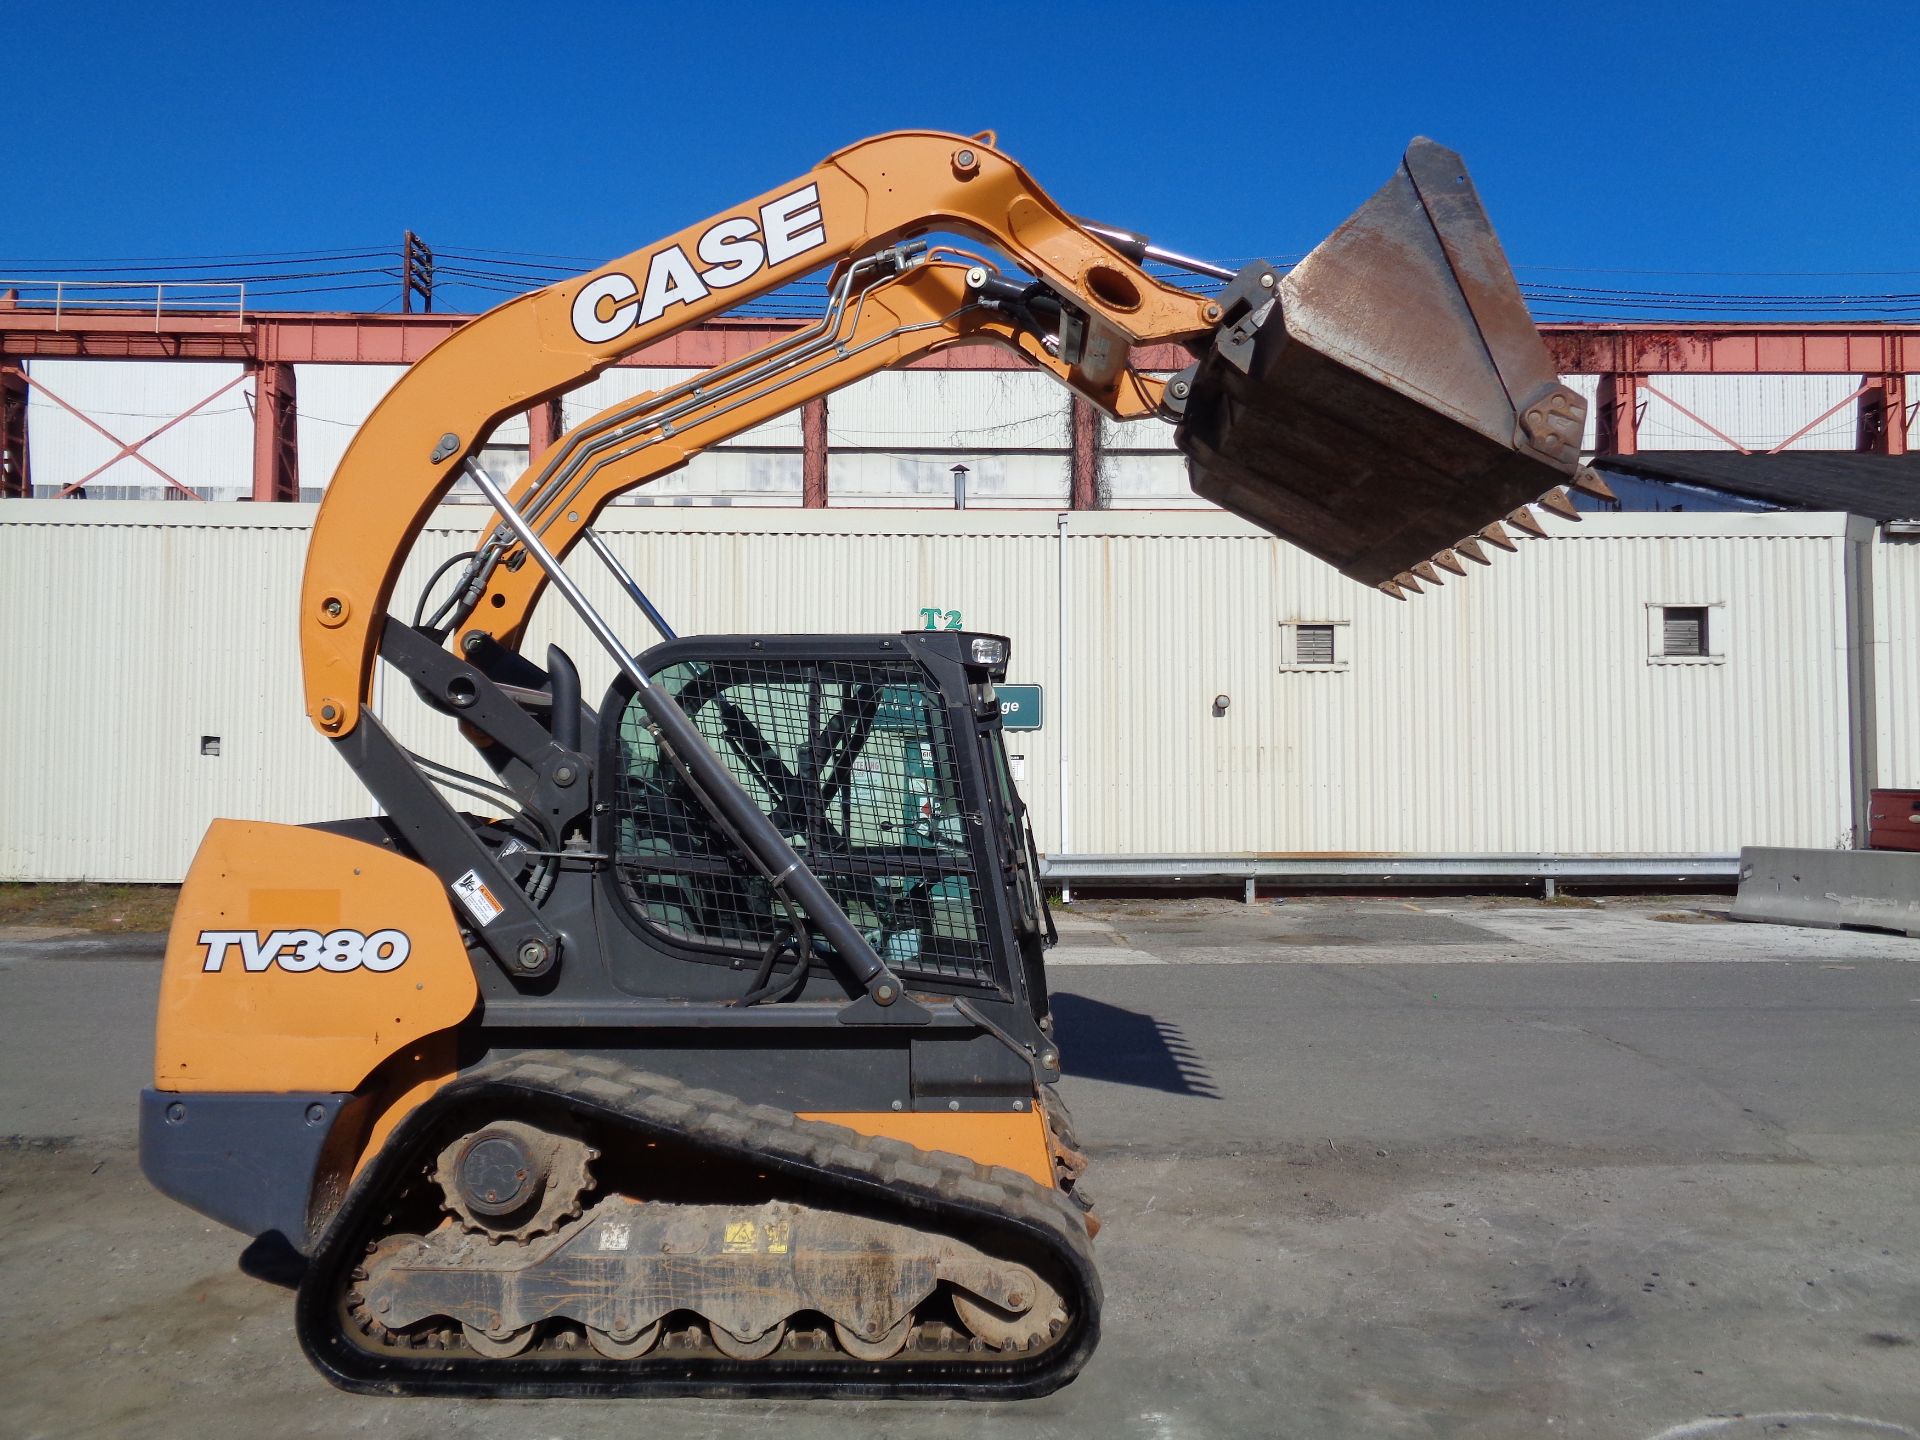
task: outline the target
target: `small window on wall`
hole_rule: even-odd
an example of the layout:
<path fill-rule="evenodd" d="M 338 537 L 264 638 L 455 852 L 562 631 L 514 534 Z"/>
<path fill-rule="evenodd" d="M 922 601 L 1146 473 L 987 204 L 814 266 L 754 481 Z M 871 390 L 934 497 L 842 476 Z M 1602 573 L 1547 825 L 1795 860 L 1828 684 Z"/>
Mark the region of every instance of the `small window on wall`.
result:
<path fill-rule="evenodd" d="M 1650 663 L 1681 664 L 1711 664 L 1724 662 L 1726 650 L 1726 608 L 1723 603 L 1654 603 L 1648 606 L 1648 653 Z"/>
<path fill-rule="evenodd" d="M 1346 669 L 1349 661 L 1349 627 L 1346 622 L 1290 622 L 1282 626 L 1282 649 L 1281 666 L 1282 670 L 1325 671 Z"/>
<path fill-rule="evenodd" d="M 1708 610 L 1703 606 L 1662 606 L 1663 630 L 1663 654 L 1666 658 L 1703 657 L 1709 653 L 1707 648 Z"/>

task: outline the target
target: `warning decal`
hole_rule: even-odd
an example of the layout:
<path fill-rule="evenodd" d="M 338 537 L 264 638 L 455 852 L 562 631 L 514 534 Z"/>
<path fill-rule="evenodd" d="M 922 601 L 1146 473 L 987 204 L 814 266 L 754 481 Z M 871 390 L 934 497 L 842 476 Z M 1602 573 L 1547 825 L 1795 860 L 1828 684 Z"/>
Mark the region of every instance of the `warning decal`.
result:
<path fill-rule="evenodd" d="M 450 888 L 477 925 L 484 927 L 500 915 L 504 909 L 492 892 L 479 877 L 476 871 L 470 869 L 457 878 Z"/>

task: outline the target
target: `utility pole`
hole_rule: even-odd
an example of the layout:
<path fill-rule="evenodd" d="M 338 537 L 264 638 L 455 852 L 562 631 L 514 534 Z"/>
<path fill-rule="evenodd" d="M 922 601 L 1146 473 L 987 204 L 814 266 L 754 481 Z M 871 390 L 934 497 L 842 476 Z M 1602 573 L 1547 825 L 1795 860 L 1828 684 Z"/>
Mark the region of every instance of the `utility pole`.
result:
<path fill-rule="evenodd" d="M 419 295 L 422 312 L 431 312 L 433 283 L 433 253 L 430 247 L 411 230 L 404 231 L 402 262 L 402 313 L 412 313 L 415 294 Z"/>

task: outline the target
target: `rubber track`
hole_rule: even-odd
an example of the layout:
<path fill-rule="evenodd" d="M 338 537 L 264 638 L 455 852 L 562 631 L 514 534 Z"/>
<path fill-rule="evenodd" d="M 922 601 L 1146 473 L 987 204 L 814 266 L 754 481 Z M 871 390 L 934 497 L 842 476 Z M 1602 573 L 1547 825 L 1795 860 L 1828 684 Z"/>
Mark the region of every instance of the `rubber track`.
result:
<path fill-rule="evenodd" d="M 530 1052 L 468 1072 L 411 1113 L 362 1173 L 320 1239 L 296 1301 L 296 1325 L 305 1353 L 329 1380 L 348 1391 L 391 1395 L 831 1397 L 1015 1399 L 1047 1394 L 1077 1375 L 1097 1344 L 1101 1291 L 1083 1218 L 1070 1199 L 1020 1173 L 853 1132 L 645 1072 L 608 1059 L 557 1052 Z M 744 1159 L 803 1187 L 789 1198 L 831 1204 L 839 1196 L 902 1222 L 952 1234 L 1019 1264 L 1042 1257 L 1067 1306 L 1069 1328 L 1045 1351 L 1005 1357 L 910 1354 L 883 1362 L 863 1362 L 842 1354 L 783 1352 L 758 1363 L 674 1351 L 624 1363 L 592 1355 L 491 1360 L 459 1351 L 367 1350 L 343 1330 L 341 1300 L 369 1242 L 385 1234 L 386 1200 L 418 1174 L 443 1120 L 457 1110 L 501 1117 L 558 1103 L 591 1122 L 629 1131 L 638 1140 L 666 1140 L 717 1156 Z"/>

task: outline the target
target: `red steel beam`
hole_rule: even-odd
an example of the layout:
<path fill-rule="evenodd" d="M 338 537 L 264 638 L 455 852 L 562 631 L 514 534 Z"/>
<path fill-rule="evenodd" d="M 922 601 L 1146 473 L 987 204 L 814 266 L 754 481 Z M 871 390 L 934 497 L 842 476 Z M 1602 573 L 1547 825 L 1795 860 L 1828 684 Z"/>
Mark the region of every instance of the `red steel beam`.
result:
<path fill-rule="evenodd" d="M 232 360 L 288 364 L 409 364 L 472 317 L 464 315 L 333 312 L 265 312 L 244 317 L 95 311 L 82 316 L 0 306 L 0 351 L 16 358 L 76 358 Z M 1540 326 L 1559 373 L 1900 374 L 1920 372 L 1920 325 L 1848 322 L 1797 323 L 1630 323 L 1567 322 Z M 694 328 L 623 359 L 622 365 L 703 368 L 750 353 L 807 322 L 776 319 L 723 319 Z M 957 346 L 916 362 L 914 369 L 1018 369 L 1024 364 L 996 346 Z M 1175 347 L 1158 347 L 1140 357 L 1149 369 L 1181 369 L 1191 358 Z"/>
<path fill-rule="evenodd" d="M 829 444 L 827 399 L 823 396 L 803 403 L 800 410 L 803 445 L 802 461 L 803 503 L 804 508 L 825 508 L 829 503 Z"/>
<path fill-rule="evenodd" d="M 1864 376 L 1862 398 L 1857 421 L 1856 449 L 1863 452 L 1899 456 L 1908 454 L 1909 416 L 1907 376 L 1901 373 Z"/>
<path fill-rule="evenodd" d="M 473 317 L 467 315 L 336 312 L 264 312 L 247 316 L 91 311 L 80 317 L 0 303 L 0 349 L 17 371 L 21 361 L 37 358 L 241 361 L 255 369 L 272 404 L 257 406 L 254 493 L 259 498 L 297 496 L 297 459 L 292 427 L 292 367 L 299 364 L 411 364 Z M 1598 375 L 1598 443 L 1604 453 L 1630 453 L 1636 448 L 1640 394 L 1647 377 L 1675 374 L 1846 374 L 1863 377 L 1861 447 L 1887 454 L 1907 452 L 1906 375 L 1920 372 L 1920 325 L 1888 323 L 1627 323 L 1567 322 L 1540 326 L 1558 373 Z M 749 355 L 808 322 L 793 319 L 721 319 L 694 328 L 623 358 L 621 365 L 704 369 Z M 1096 505 L 1097 428 L 1074 406 L 1070 504 Z M 806 504 L 826 504 L 825 408 L 803 410 L 803 497 Z M 995 345 L 958 345 L 913 362 L 914 369 L 1019 370 L 1026 364 Z M 530 449 L 535 459 L 559 436 L 558 407 L 550 404 L 530 413 Z M 1143 368 L 1172 371 L 1191 363 L 1189 353 L 1164 345 L 1136 355 Z M 6 448 L 24 452 L 24 403 L 9 411 Z M 23 492 L 24 462 L 6 467 L 5 483 L 12 493 Z"/>
<path fill-rule="evenodd" d="M 28 410 L 28 387 L 24 372 L 8 364 L 5 356 L 0 353 L 0 496 L 15 498 L 29 497 L 32 493 L 29 461 Z"/>
<path fill-rule="evenodd" d="M 529 462 L 536 462 L 551 449 L 565 429 L 563 412 L 560 400 L 555 399 L 539 403 L 527 412 L 529 435 Z"/>
<path fill-rule="evenodd" d="M 1077 511 L 1099 508 L 1098 480 L 1100 453 L 1100 413 L 1080 395 L 1071 396 L 1070 425 L 1070 476 L 1069 507 Z"/>
<path fill-rule="evenodd" d="M 1636 453 L 1639 418 L 1638 380 L 1633 374 L 1609 373 L 1598 376 L 1595 406 L 1596 453 L 1629 455 Z"/>
<path fill-rule="evenodd" d="M 271 363 L 258 366 L 255 373 L 253 467 L 251 497 L 256 502 L 298 500 L 299 494 L 296 373 L 292 364 Z"/>
<path fill-rule="evenodd" d="M 1540 326 L 1559 374 L 1825 374 L 1910 373 L 1920 369 L 1920 326 L 1887 323 L 1721 324 L 1605 324 L 1582 322 Z"/>

